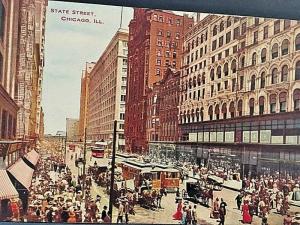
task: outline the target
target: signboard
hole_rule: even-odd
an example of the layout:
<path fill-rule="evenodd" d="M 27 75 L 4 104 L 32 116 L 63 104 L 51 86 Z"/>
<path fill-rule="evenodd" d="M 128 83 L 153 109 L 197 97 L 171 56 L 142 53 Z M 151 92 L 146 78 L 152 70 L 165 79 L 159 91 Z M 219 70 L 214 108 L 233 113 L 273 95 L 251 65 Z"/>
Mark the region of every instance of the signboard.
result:
<path fill-rule="evenodd" d="M 225 142 L 230 142 L 230 143 L 234 142 L 234 131 L 228 131 L 230 132 L 225 132 Z"/>
<path fill-rule="evenodd" d="M 244 131 L 243 134 L 243 142 L 245 143 L 249 143 L 250 141 L 250 131 Z"/>
<path fill-rule="evenodd" d="M 209 142 L 209 132 L 204 132 L 204 142 Z"/>
<path fill-rule="evenodd" d="M 251 131 L 251 143 L 258 143 L 258 131 Z"/>
<path fill-rule="evenodd" d="M 203 132 L 199 132 L 198 135 L 198 142 L 203 142 L 204 137 Z"/>
<path fill-rule="evenodd" d="M 196 142 L 197 140 L 197 133 L 189 133 L 189 141 L 192 142 Z"/>
<path fill-rule="evenodd" d="M 260 143 L 270 143 L 271 141 L 271 130 L 261 130 L 260 133 Z"/>
<path fill-rule="evenodd" d="M 217 132 L 217 142 L 223 142 L 224 140 L 224 133 L 222 132 Z"/>
<path fill-rule="evenodd" d="M 217 136 L 216 132 L 210 132 L 210 142 L 216 142 Z"/>

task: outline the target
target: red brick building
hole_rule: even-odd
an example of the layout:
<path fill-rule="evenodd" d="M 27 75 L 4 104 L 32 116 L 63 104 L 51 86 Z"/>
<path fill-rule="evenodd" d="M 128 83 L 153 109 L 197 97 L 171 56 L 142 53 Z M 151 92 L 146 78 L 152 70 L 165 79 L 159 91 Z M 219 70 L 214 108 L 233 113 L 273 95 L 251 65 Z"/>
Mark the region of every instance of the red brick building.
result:
<path fill-rule="evenodd" d="M 125 122 L 125 132 L 126 150 L 130 152 L 136 152 L 141 153 L 147 151 L 147 137 L 146 133 L 147 113 L 147 96 L 146 92 L 147 88 L 152 88 L 153 84 L 161 80 L 163 75 L 168 67 L 179 69 L 181 60 L 182 51 L 183 35 L 194 23 L 193 19 L 186 16 L 180 16 L 170 12 L 160 10 L 142 9 L 134 9 L 134 16 L 129 25 L 128 61 L 128 77 Z"/>

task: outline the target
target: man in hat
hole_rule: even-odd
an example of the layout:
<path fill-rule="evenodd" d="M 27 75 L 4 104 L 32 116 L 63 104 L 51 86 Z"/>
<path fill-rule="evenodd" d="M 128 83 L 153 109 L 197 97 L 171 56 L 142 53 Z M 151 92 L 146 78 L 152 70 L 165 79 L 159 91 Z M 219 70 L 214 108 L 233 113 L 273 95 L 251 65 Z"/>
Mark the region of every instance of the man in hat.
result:
<path fill-rule="evenodd" d="M 128 224 L 129 220 L 128 216 L 129 214 L 130 209 L 129 208 L 129 204 L 127 199 L 123 200 L 125 201 L 124 209 L 125 217 L 125 223 Z"/>
<path fill-rule="evenodd" d="M 108 206 L 104 206 L 101 214 L 101 220 L 105 221 L 104 220 L 107 215 L 107 211 L 106 213 L 107 207 Z"/>

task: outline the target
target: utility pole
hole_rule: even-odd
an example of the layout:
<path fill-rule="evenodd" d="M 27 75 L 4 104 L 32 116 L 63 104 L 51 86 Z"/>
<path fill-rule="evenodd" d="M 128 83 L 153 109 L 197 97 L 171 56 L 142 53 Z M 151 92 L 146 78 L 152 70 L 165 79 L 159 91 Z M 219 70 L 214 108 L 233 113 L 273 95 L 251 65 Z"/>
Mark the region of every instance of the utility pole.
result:
<path fill-rule="evenodd" d="M 86 133 L 87 128 L 85 128 L 84 141 L 84 151 L 83 166 L 83 183 L 82 188 L 83 196 L 85 199 L 85 191 L 86 175 L 86 135 L 87 131 Z"/>
<path fill-rule="evenodd" d="M 113 145 L 112 158 L 111 169 L 110 192 L 109 206 L 109 210 L 112 220 L 112 215 L 113 205 L 114 195 L 113 197 L 112 192 L 114 187 L 114 183 L 115 167 L 115 163 L 116 147 L 116 143 L 117 125 L 117 120 L 115 120 L 114 123 L 113 140 Z"/>

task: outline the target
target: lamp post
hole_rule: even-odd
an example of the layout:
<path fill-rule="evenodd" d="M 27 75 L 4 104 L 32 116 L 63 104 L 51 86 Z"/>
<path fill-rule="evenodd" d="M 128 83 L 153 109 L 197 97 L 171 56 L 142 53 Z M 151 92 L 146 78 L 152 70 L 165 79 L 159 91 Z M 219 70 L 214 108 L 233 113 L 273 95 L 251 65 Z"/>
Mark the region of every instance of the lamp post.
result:
<path fill-rule="evenodd" d="M 85 191 L 86 175 L 86 140 L 87 128 L 85 128 L 84 141 L 84 150 L 83 165 L 83 174 L 82 172 L 83 178 L 83 182 L 82 189 L 84 199 L 85 197 Z"/>
<path fill-rule="evenodd" d="M 113 188 L 114 188 L 114 184 L 115 166 L 115 161 L 116 147 L 116 143 L 117 125 L 117 120 L 114 121 L 113 139 L 113 146 L 112 155 L 111 172 L 110 187 L 110 191 L 109 208 L 109 212 L 112 218 L 113 203 L 114 197 L 112 194 Z"/>

